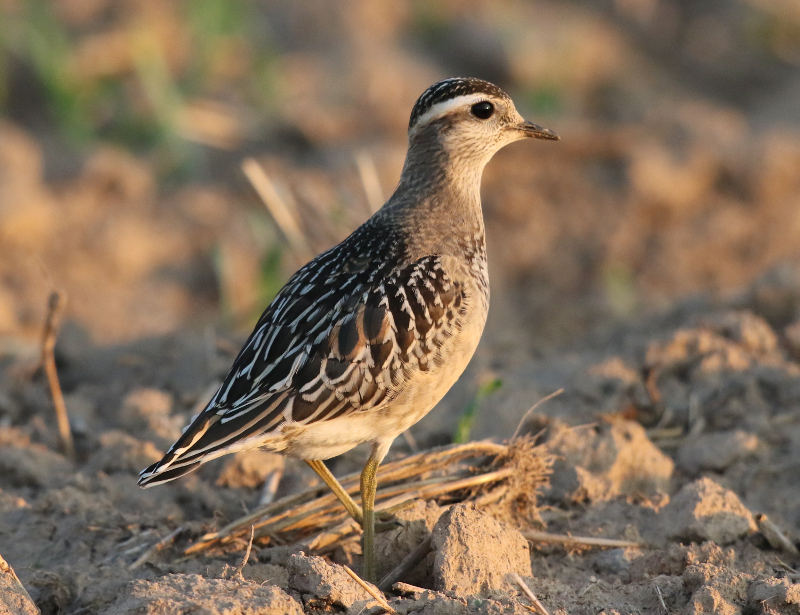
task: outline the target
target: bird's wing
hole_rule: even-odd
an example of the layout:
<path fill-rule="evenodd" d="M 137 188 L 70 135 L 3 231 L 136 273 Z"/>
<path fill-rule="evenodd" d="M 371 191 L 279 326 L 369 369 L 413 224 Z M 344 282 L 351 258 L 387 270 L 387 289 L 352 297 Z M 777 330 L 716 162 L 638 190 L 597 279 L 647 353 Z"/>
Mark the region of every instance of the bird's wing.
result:
<path fill-rule="evenodd" d="M 425 371 L 442 360 L 439 349 L 460 325 L 463 309 L 463 289 L 446 274 L 439 256 L 427 256 L 404 266 L 371 257 L 368 252 L 348 259 L 335 249 L 321 255 L 296 273 L 263 314 L 217 393 L 160 462 L 141 472 L 139 484 L 162 482 L 189 472 L 202 462 L 244 446 L 242 442 L 274 431 L 285 423 L 308 424 L 377 408 L 397 394 L 414 371 Z"/>

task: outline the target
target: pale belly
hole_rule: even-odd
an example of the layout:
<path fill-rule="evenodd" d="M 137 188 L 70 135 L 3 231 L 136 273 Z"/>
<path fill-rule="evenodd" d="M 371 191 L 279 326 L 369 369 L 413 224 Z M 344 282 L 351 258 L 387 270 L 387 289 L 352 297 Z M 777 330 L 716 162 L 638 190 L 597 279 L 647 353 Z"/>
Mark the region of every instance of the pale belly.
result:
<path fill-rule="evenodd" d="M 415 378 L 408 389 L 385 407 L 309 425 L 299 425 L 295 428 L 290 424 L 285 424 L 281 430 L 286 447 L 282 450 L 286 454 L 304 459 L 327 459 L 341 454 L 363 443 L 391 441 L 431 411 L 462 374 L 474 352 L 475 347 L 463 349 L 457 360 L 450 363 L 445 370 Z"/>

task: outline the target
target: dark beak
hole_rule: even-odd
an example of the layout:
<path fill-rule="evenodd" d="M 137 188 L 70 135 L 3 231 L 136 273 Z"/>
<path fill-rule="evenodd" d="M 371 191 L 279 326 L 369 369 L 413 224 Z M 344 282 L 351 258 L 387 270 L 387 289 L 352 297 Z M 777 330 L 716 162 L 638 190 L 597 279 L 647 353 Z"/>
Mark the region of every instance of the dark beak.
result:
<path fill-rule="evenodd" d="M 523 133 L 528 137 L 552 140 L 560 140 L 560 138 L 557 134 L 550 130 L 537 125 L 529 121 L 525 121 L 522 123 L 517 125 L 516 129 Z"/>

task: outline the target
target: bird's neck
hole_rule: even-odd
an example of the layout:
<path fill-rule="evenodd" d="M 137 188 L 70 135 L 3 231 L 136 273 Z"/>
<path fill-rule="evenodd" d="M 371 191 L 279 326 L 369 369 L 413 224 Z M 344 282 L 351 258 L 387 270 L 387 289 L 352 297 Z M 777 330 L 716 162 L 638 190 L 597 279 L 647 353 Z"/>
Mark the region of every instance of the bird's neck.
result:
<path fill-rule="evenodd" d="M 484 227 L 480 196 L 480 186 L 485 160 L 467 157 L 457 159 L 435 142 L 411 143 L 397 189 L 385 206 L 387 215 L 403 219 L 405 228 L 411 228 L 422 252 L 434 252 L 478 238 L 483 241 Z"/>

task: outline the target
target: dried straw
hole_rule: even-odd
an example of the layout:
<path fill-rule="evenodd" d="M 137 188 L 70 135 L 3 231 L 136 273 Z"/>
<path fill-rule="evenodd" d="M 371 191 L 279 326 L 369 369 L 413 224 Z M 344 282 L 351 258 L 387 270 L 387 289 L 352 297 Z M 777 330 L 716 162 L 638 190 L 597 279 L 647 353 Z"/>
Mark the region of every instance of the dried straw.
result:
<path fill-rule="evenodd" d="M 434 449 L 387 464 L 379 469 L 379 482 L 382 486 L 376 497 L 376 511 L 386 511 L 403 506 L 412 500 L 436 498 L 467 489 L 474 490 L 509 479 L 515 471 L 513 467 L 491 467 L 491 461 L 507 456 L 508 446 L 487 442 L 475 442 Z M 239 539 L 253 526 L 256 540 L 280 533 L 294 532 L 296 539 L 307 539 L 314 550 L 329 548 L 357 530 L 357 525 L 347 518 L 337 499 L 323 484 L 278 500 L 251 513 L 214 532 L 207 534 L 185 551 L 185 555 L 195 554 L 211 548 L 229 544 Z M 340 482 L 347 493 L 356 493 L 358 489 L 359 473 L 353 473 L 342 478 Z M 468 468 L 461 461 L 485 457 L 489 460 L 479 468 Z"/>

